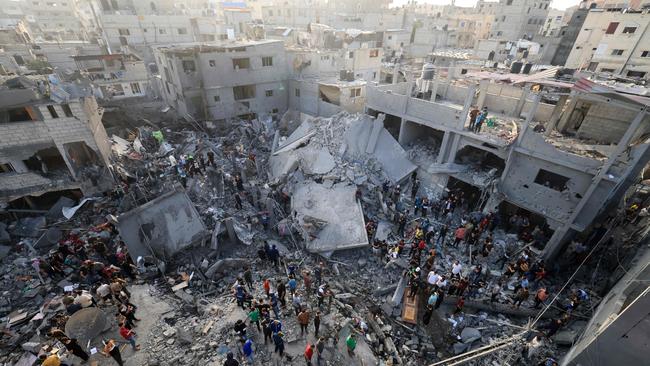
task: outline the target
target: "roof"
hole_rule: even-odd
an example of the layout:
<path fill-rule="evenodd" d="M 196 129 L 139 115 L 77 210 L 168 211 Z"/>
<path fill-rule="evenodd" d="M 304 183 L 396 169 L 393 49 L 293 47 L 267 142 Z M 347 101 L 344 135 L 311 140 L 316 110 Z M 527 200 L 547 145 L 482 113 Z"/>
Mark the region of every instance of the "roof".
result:
<path fill-rule="evenodd" d="M 571 89 L 578 92 L 600 95 L 609 98 L 619 100 L 623 102 L 631 103 L 647 107 L 650 107 L 650 97 L 646 97 L 641 95 L 636 94 L 624 93 L 617 90 L 616 84 L 611 86 L 596 82 L 585 78 L 580 78 Z M 628 87 L 626 90 L 630 90 Z M 620 90 L 622 87 L 619 87 Z"/>
<path fill-rule="evenodd" d="M 97 54 L 95 55 L 83 55 L 71 56 L 75 61 L 96 60 L 119 60 L 124 59 L 132 61 L 141 61 L 135 55 L 129 54 Z"/>
<path fill-rule="evenodd" d="M 245 47 L 269 44 L 278 44 L 283 45 L 283 41 L 279 40 L 260 40 L 256 41 L 250 40 L 244 41 L 227 41 L 203 43 L 198 42 L 192 43 L 170 44 L 151 47 L 163 52 L 168 53 L 199 52 L 216 52 L 225 49 L 233 49 Z"/>

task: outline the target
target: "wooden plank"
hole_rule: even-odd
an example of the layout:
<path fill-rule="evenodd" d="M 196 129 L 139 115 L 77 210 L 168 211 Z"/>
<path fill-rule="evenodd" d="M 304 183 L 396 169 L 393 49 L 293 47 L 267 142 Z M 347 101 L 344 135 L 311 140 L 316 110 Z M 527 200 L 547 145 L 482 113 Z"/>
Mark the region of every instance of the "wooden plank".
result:
<path fill-rule="evenodd" d="M 411 297 L 405 294 L 403 303 L 402 316 L 402 321 L 412 324 L 417 324 L 418 305 L 418 295 Z"/>

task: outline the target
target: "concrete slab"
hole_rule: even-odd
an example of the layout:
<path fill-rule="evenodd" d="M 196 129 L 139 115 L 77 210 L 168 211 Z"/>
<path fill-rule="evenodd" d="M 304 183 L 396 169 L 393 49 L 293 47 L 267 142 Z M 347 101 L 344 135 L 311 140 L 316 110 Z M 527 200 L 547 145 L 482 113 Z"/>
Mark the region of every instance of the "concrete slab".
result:
<path fill-rule="evenodd" d="M 355 199 L 356 188 L 352 185 L 342 184 L 337 184 L 329 188 L 323 185 L 312 182 L 303 182 L 295 187 L 292 197 L 292 209 L 298 213 L 298 220 L 303 227 L 309 227 L 310 217 L 326 222 L 323 228 L 317 233 L 312 236 L 305 235 L 306 249 L 311 252 L 318 253 L 368 246 L 368 240 L 361 207 Z"/>
<path fill-rule="evenodd" d="M 368 145 L 372 138 L 374 123 L 369 116 L 364 116 L 356 121 L 352 122 L 344 135 L 345 144 L 346 144 L 345 154 L 353 159 L 358 159 L 368 155 L 375 158 L 382 167 L 382 170 L 391 182 L 399 182 L 417 169 L 417 166 L 410 161 L 406 152 L 401 146 L 385 128 L 381 128 L 378 134 L 377 140 L 372 153 L 367 155 Z"/>
<path fill-rule="evenodd" d="M 193 204 L 182 188 L 177 188 L 177 190 L 169 192 L 147 203 L 119 216 L 117 226 L 122 238 L 127 245 L 131 256 L 136 261 L 138 256 L 148 256 L 154 254 L 158 257 L 166 258 L 202 239 L 207 233 L 200 216 Z"/>

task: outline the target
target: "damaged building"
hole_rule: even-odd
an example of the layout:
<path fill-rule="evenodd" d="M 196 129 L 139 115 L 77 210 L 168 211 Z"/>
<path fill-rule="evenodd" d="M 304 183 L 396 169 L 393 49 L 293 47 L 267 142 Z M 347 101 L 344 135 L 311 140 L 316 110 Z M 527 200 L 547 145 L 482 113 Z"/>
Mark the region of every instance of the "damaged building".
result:
<path fill-rule="evenodd" d="M 545 79 L 523 78 L 515 85 L 494 82 L 479 75 L 480 81 L 432 80 L 425 72 L 417 82 L 371 86 L 367 87 L 367 110 L 371 115 L 386 114 L 384 125 L 403 146 L 431 153 L 429 157 L 421 160 L 419 166 L 420 176 L 442 187 L 466 186 L 477 198 L 476 209 L 493 210 L 499 207 L 538 216 L 541 226 L 548 226 L 551 236 L 544 249 L 544 256 L 551 257 L 557 255 L 562 246 L 578 233 L 587 230 L 595 219 L 608 211 L 648 163 L 648 142 L 644 138 L 647 126 L 647 98 L 627 95 L 584 79 L 573 85 L 550 81 L 548 85 L 564 91 L 555 105 L 545 103 L 530 91 L 532 85 L 545 85 Z M 479 134 L 468 129 L 470 108 L 489 109 L 489 123 Z"/>
<path fill-rule="evenodd" d="M 39 77 L 4 78 L 0 89 L 2 104 L 0 128 L 1 153 L 0 157 L 0 196 L 2 204 L 23 208 L 36 208 L 40 197 L 52 192 L 74 191 L 79 196 L 102 192 L 112 186 L 112 178 L 107 168 L 109 164 L 110 148 L 107 136 L 101 121 L 102 111 L 87 87 L 64 83 L 52 76 L 51 78 Z"/>

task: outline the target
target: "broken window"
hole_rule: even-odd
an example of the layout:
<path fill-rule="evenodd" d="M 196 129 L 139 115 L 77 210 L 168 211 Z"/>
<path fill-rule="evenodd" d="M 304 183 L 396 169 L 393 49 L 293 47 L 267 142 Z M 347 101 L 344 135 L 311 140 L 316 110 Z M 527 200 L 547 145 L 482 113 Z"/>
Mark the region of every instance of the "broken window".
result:
<path fill-rule="evenodd" d="M 213 96 L 214 103 L 215 102 L 220 102 L 220 96 L 218 95 L 217 95 Z"/>
<path fill-rule="evenodd" d="M 627 72 L 627 76 L 630 77 L 642 78 L 645 77 L 646 73 L 647 72 L 638 71 L 634 71 L 630 70 Z"/>
<path fill-rule="evenodd" d="M 182 63 L 183 70 L 186 72 L 195 72 L 196 70 L 196 66 L 194 61 L 192 60 L 183 60 Z"/>
<path fill-rule="evenodd" d="M 63 110 L 66 117 L 73 117 L 73 114 L 71 109 L 69 105 L 70 104 L 62 104 L 61 106 Z"/>
<path fill-rule="evenodd" d="M 641 57 L 650 57 L 650 51 L 646 50 L 642 51 L 640 58 Z"/>
<path fill-rule="evenodd" d="M 47 105 L 47 108 L 52 118 L 59 118 L 58 114 L 55 109 L 53 105 Z"/>
<path fill-rule="evenodd" d="M 211 67 L 215 67 L 216 65 L 216 61 L 214 60 L 209 60 L 209 66 Z"/>
<path fill-rule="evenodd" d="M 637 27 L 624 27 L 623 31 L 621 32 L 624 34 L 632 34 L 636 32 Z"/>
<path fill-rule="evenodd" d="M 233 87 L 234 98 L 235 100 L 239 100 L 250 99 L 255 98 L 255 85 L 242 85 L 244 86 L 239 86 Z"/>
<path fill-rule="evenodd" d="M 39 120 L 33 109 L 30 107 L 23 107 L 19 108 L 14 108 L 3 111 L 0 111 L 0 122 L 11 122 L 34 121 Z"/>
<path fill-rule="evenodd" d="M 187 34 L 187 28 L 178 28 L 177 30 L 179 35 L 183 35 Z"/>
<path fill-rule="evenodd" d="M 266 97 L 272 97 L 273 95 L 273 90 L 266 90 L 265 93 Z"/>
<path fill-rule="evenodd" d="M 563 191 L 567 188 L 566 185 L 569 180 L 569 178 L 556 173 L 551 172 L 540 168 L 534 181 L 534 182 L 538 184 L 542 185 L 557 191 Z"/>
<path fill-rule="evenodd" d="M 130 35 L 130 33 L 129 29 L 118 29 L 119 35 L 123 36 Z"/>
<path fill-rule="evenodd" d="M 250 59 L 248 58 L 236 58 L 232 60 L 233 64 L 233 68 L 236 70 L 242 69 L 246 69 L 250 68 Z"/>
<path fill-rule="evenodd" d="M 267 57 L 262 57 L 262 66 L 266 67 L 273 66 L 273 58 L 269 56 Z"/>
<path fill-rule="evenodd" d="M 624 51 L 623 49 L 614 49 L 613 51 L 612 49 L 611 55 L 618 56 L 619 56 L 623 55 Z"/>

